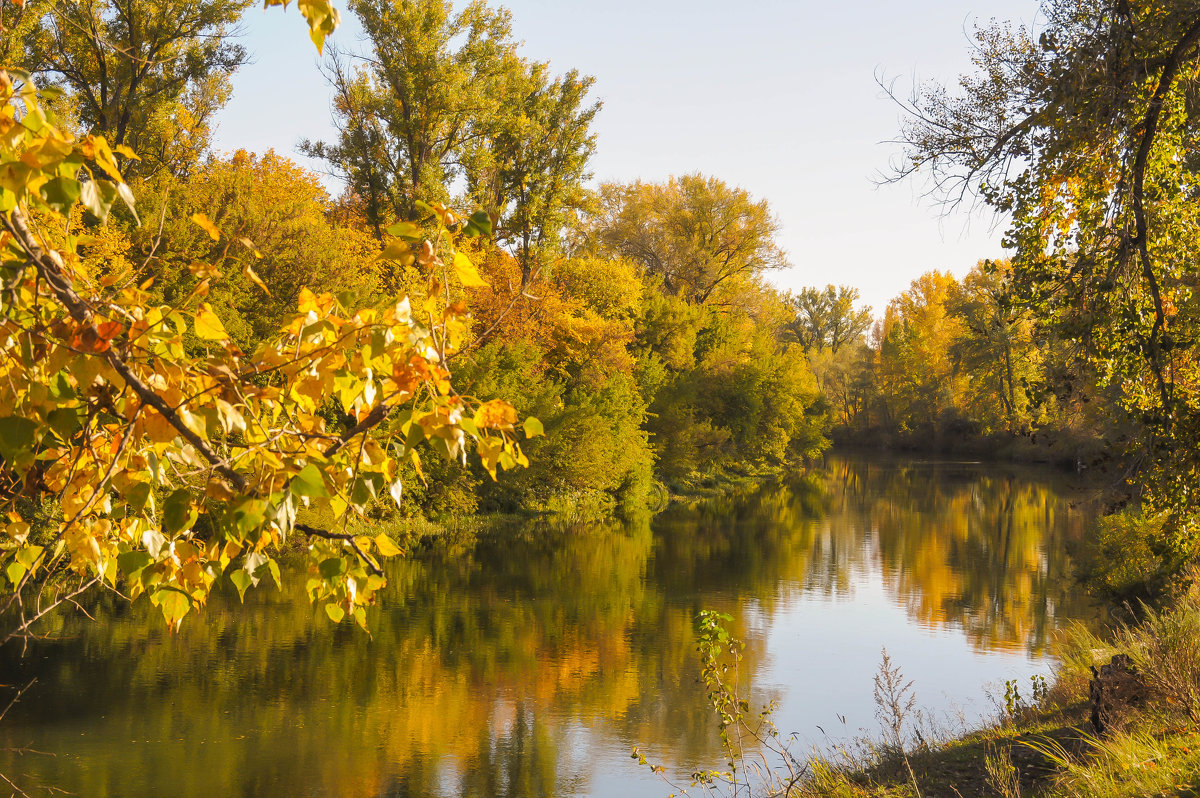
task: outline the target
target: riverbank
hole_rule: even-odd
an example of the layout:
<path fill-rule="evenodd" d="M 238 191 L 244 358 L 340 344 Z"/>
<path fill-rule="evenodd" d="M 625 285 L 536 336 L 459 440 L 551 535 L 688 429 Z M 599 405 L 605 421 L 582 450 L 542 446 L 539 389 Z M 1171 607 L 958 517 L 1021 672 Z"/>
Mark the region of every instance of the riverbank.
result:
<path fill-rule="evenodd" d="M 907 433 L 879 429 L 857 430 L 839 428 L 832 431 L 833 450 L 841 452 L 887 452 L 923 456 L 949 455 L 982 459 L 993 462 L 1010 462 L 1047 465 L 1070 471 L 1090 473 L 1098 477 L 1119 469 L 1119 461 L 1100 438 L 1072 433 L 1041 433 L 1026 435 L 999 433 L 986 435 L 970 429 L 947 431 L 933 428 Z"/>
<path fill-rule="evenodd" d="M 753 466 L 743 464 L 735 467 L 714 468 L 691 479 L 667 483 L 655 482 L 647 506 L 630 509 L 592 501 L 560 501 L 552 509 L 460 514 L 445 513 L 430 517 L 400 514 L 380 500 L 380 511 L 351 526 L 350 531 L 370 535 L 387 534 L 404 551 L 413 551 L 437 545 L 467 546 L 481 535 L 519 531 L 527 527 L 560 529 L 583 525 L 635 522 L 655 515 L 673 506 L 692 507 L 737 496 L 744 497 L 786 479 L 805 476 L 813 467 L 800 465 L 791 470 L 783 467 Z M 329 528 L 336 522 L 332 515 L 302 510 L 299 522 L 318 528 Z M 308 545 L 304 537 L 298 535 L 294 540 L 297 547 Z"/>
<path fill-rule="evenodd" d="M 992 724 L 962 736 L 930 741 L 910 716 L 912 747 L 865 744 L 810 762 L 812 777 L 795 795 L 839 798 L 950 798 L 990 795 L 1007 798 L 1130 798 L 1145 796 L 1200 796 L 1200 600 L 1190 595 L 1168 610 L 1148 613 L 1139 624 L 1118 627 L 1106 641 L 1077 625 L 1062 633 L 1058 645 L 1060 664 L 1055 683 L 1048 688 L 1009 683 L 1000 713 Z M 1101 670 L 1101 733 L 1093 724 L 1093 667 Z M 1128 656 L 1129 670 L 1117 664 L 1104 672 L 1104 665 Z"/>

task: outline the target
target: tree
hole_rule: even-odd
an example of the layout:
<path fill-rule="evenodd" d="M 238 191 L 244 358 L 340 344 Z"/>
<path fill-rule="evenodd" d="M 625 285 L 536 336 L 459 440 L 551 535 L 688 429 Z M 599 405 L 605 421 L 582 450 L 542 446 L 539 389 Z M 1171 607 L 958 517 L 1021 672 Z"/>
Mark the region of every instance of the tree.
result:
<path fill-rule="evenodd" d="M 328 73 L 335 90 L 334 115 L 340 138 L 335 143 L 303 142 L 304 153 L 327 161 L 346 182 L 347 189 L 362 205 L 366 219 L 378 237 L 395 218 L 414 222 L 418 217 L 417 201 L 449 201 L 451 183 L 461 176 L 465 146 L 486 133 L 507 98 L 506 86 L 522 82 L 522 67 L 511 32 L 509 12 L 474 0 L 456 14 L 448 0 L 355 0 L 350 5 L 362 23 L 370 43 L 370 53 L 362 57 L 335 51 Z"/>
<path fill-rule="evenodd" d="M 294 313 L 302 289 L 339 295 L 349 292 L 347 303 L 370 303 L 384 294 L 382 267 L 376 241 L 368 232 L 330 222 L 331 202 L 317 175 L 272 151 L 260 156 L 239 150 L 227 159 L 211 159 L 195 169 L 188 182 L 171 186 L 163 208 L 154 207 L 158 197 L 148 199 L 144 213 L 163 222 L 153 230 L 143 227 L 129 234 L 136 251 L 147 253 L 146 270 L 156 278 L 152 291 L 156 300 L 171 306 L 189 295 L 203 280 L 210 279 L 209 300 L 233 340 L 247 352 L 272 335 Z M 196 213 L 211 215 L 210 221 L 226 233 L 217 241 L 191 219 Z M 211 280 L 212 274 L 196 274 L 195 262 L 207 263 L 222 273 L 219 280 Z M 421 286 L 403 286 L 414 296 Z"/>
<path fill-rule="evenodd" d="M 796 313 L 795 319 L 787 326 L 791 334 L 806 352 L 828 348 L 835 356 L 840 348 L 861 338 L 872 323 L 870 308 L 855 311 L 854 304 L 859 298 L 859 290 L 849 287 L 828 285 L 823 291 L 816 288 L 806 288 L 789 300 Z"/>
<path fill-rule="evenodd" d="M 950 313 L 948 304 L 957 283 L 950 273 L 933 271 L 919 277 L 908 290 L 890 302 L 883 319 L 878 353 L 879 365 L 880 399 L 888 405 L 887 415 L 898 430 L 911 431 L 936 425 L 945 413 L 955 409 L 963 387 L 961 375 L 957 372 L 951 349 L 961 333 L 961 322 Z"/>
<path fill-rule="evenodd" d="M 1168 560 L 1190 557 L 1195 531 L 1194 512 L 1200 504 L 1199 412 L 1196 398 L 1198 314 L 1195 264 L 1200 254 L 1195 197 L 1200 184 L 1197 166 L 1196 64 L 1200 63 L 1200 7 L 1192 0 L 1173 0 L 1160 4 L 1051 0 L 1043 4 L 1044 28 L 1040 35 L 999 25 L 978 32 L 977 74 L 963 78 L 958 95 L 932 84 L 917 95 L 902 137 L 907 149 L 897 177 L 926 170 L 938 197 L 954 203 L 974 194 L 1013 217 L 1007 241 L 1013 248 L 1014 283 L 1036 314 L 1053 321 L 1063 338 L 1083 343 L 1104 384 L 1117 388 L 1122 411 L 1148 428 L 1147 506 L 1170 512 Z"/>
<path fill-rule="evenodd" d="M 84 0 L 49 5 L 25 44 L 32 71 L 65 92 L 82 130 L 102 136 L 113 146 L 128 146 L 138 153 L 140 160 L 125 170 L 143 177 L 164 168 L 176 175 L 186 172 L 207 148 L 212 116 L 228 100 L 230 76 L 249 59 L 246 49 L 230 41 L 236 23 L 250 0 Z"/>
<path fill-rule="evenodd" d="M 786 267 L 786 256 L 774 240 L 778 227 L 765 200 L 754 201 L 745 189 L 731 187 L 718 179 L 688 175 L 660 184 L 635 183 L 626 185 L 608 184 L 601 187 L 600 208 L 592 224 L 591 238 L 596 246 L 637 263 L 647 273 L 660 279 L 667 292 L 692 303 L 705 304 L 760 278 L 765 272 Z"/>
<path fill-rule="evenodd" d="M 1012 266 L 1006 261 L 985 261 L 976 266 L 958 285 L 949 303 L 950 311 L 962 324 L 963 334 L 951 346 L 953 358 L 971 378 L 968 390 L 971 416 L 982 421 L 985 427 L 992 430 L 1001 429 L 1013 433 L 1029 433 L 1034 426 L 1034 395 L 1042 384 L 1042 356 L 1035 338 L 1035 325 L 1028 308 L 1012 299 L 1009 281 Z"/>
<path fill-rule="evenodd" d="M 381 496 L 400 500 L 399 464 L 419 464 L 422 441 L 454 460 L 475 449 L 489 475 L 525 464 L 515 410 L 502 400 L 479 403 L 455 392 L 445 362 L 459 344 L 464 306 L 440 300 L 451 271 L 474 274 L 474 267 L 452 241 L 477 229 L 444 206 L 434 205 L 436 242 L 397 240 L 383 256 L 416 258 L 432 283 L 420 308 L 396 297 L 357 311 L 329 294 L 300 290 L 295 314 L 249 353 L 235 344 L 206 298 L 221 275 L 211 263 L 190 265 L 200 282 L 171 306 L 152 303 L 139 258 L 112 256 L 102 237 L 65 235 L 67 217 L 86 210 L 102 222 L 117 197 L 133 208 L 133 195 L 117 167 L 114 149 L 97 133 L 74 139 L 39 102 L 32 80 L 16 85 L 0 71 L 0 169 L 7 177 L 0 198 L 0 223 L 4 228 L 0 301 L 0 498 L 5 516 L 1 549 L 3 642 L 28 635 L 35 624 L 56 606 L 98 586 L 121 589 L 133 599 L 145 594 L 172 627 L 204 602 L 216 580 L 228 578 L 241 593 L 266 578 L 280 581 L 274 556 L 287 537 L 306 536 L 310 563 L 306 593 L 335 622 L 348 617 L 365 626 L 365 610 L 386 582 L 380 560 L 400 553 L 395 543 L 354 523 Z M 312 3 L 304 9 L 318 42 L 330 16 Z M 229 236 L 203 212 L 191 218 L 215 243 Z M 308 522 L 306 510 L 333 520 L 326 526 Z M 525 433 L 540 435 L 540 423 L 527 418 Z"/>
<path fill-rule="evenodd" d="M 583 105 L 594 79 L 572 72 L 551 81 L 546 63 L 526 64 L 523 78 L 512 93 L 514 101 L 507 103 L 495 123 L 470 150 L 466 167 L 470 196 L 498 221 L 494 227 L 497 240 L 511 244 L 522 266 L 522 287 L 527 286 L 545 249 L 553 248 L 572 208 L 582 207 L 587 164 L 595 148 L 595 137 L 589 128 L 601 104 Z"/>

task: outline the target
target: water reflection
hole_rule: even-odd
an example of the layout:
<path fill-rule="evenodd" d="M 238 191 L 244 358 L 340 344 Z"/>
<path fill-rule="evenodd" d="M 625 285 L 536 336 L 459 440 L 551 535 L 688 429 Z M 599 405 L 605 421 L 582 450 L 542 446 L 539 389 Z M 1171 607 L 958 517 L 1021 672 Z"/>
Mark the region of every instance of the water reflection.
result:
<path fill-rule="evenodd" d="M 301 591 L 249 593 L 243 607 L 231 591 L 214 597 L 203 619 L 167 636 L 148 608 L 98 600 L 99 623 L 63 620 L 61 642 L 39 645 L 22 661 L 3 659 L 4 672 L 37 675 L 39 684 L 0 727 L 0 747 L 24 746 L 55 755 L 0 758 L 4 772 L 87 796 L 179 796 L 658 795 L 664 792 L 626 757 L 631 744 L 641 744 L 680 770 L 717 764 L 716 737 L 697 678 L 692 620 L 703 607 L 728 612 L 748 644 L 745 669 L 760 697 L 779 697 L 785 706 L 814 675 L 817 657 L 810 652 L 780 669 L 781 635 L 804 633 L 804 650 L 847 661 L 880 645 L 871 631 L 842 625 L 815 632 L 807 624 L 840 604 L 882 618 L 862 597 L 876 583 L 913 629 L 949 630 L 973 666 L 973 685 L 995 677 L 993 651 L 1019 651 L 1034 663 L 1058 622 L 1087 612 L 1070 577 L 1069 547 L 1087 521 L 1044 476 L 980 467 L 832 458 L 820 475 L 695 509 L 675 509 L 651 522 L 552 530 L 534 527 L 485 537 L 451 552 L 438 549 L 395 565 L 383 606 L 371 616 L 372 639 L 314 616 Z M 870 682 L 846 687 L 869 698 Z"/>

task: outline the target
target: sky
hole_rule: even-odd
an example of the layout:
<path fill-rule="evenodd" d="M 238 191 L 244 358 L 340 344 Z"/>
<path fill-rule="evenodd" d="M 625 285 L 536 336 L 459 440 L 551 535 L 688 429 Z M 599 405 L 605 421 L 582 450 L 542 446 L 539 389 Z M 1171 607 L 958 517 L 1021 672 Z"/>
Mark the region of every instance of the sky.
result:
<path fill-rule="evenodd" d="M 594 125 L 599 142 L 592 166 L 595 181 L 662 181 L 674 175 L 700 172 L 739 186 L 768 201 L 780 224 L 779 238 L 792 266 L 770 278 L 782 290 L 831 284 L 854 286 L 877 314 L 923 272 L 937 268 L 963 276 L 979 259 L 1000 257 L 1003 221 L 985 212 L 943 214 L 924 196 L 922 184 L 877 185 L 899 147 L 888 142 L 899 130 L 900 112 L 875 81 L 880 74 L 906 96 L 914 81 L 953 81 L 970 67 L 970 30 L 993 19 L 1036 25 L 1037 0 L 847 0 L 815 3 L 810 0 L 689 0 L 506 0 L 526 57 L 549 61 L 557 73 L 576 68 L 597 78 L 592 95 L 604 105 Z M 219 151 L 272 149 L 315 167 L 295 151 L 301 138 L 332 140 L 335 134 L 329 110 L 330 91 L 318 71 L 319 59 L 294 4 L 288 11 L 250 9 L 241 39 L 255 60 L 233 76 L 233 98 L 217 119 L 216 147 Z M 345 22 L 330 41 L 361 50 L 361 29 L 344 12 Z"/>

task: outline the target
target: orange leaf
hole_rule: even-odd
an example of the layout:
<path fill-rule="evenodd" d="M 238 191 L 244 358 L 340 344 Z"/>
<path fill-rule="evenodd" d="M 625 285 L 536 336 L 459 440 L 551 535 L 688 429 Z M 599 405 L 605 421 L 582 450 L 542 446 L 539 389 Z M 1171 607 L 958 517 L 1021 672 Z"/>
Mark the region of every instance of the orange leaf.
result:
<path fill-rule="evenodd" d="M 517 412 L 511 405 L 502 400 L 492 400 L 481 405 L 475 413 L 474 420 L 477 427 L 495 429 L 511 429 L 517 420 Z"/>

